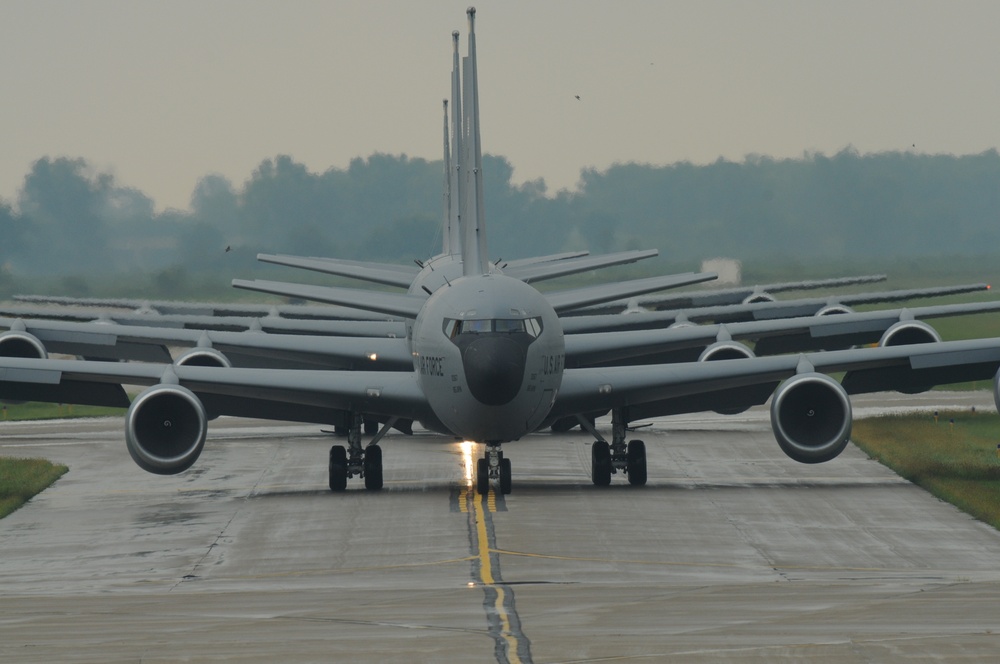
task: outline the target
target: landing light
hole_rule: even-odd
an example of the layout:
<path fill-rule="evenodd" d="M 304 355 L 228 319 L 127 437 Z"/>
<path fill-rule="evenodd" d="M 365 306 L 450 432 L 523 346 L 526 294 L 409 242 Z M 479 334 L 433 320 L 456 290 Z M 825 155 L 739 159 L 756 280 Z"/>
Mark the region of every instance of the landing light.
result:
<path fill-rule="evenodd" d="M 378 358 L 377 353 L 372 352 L 367 355 L 367 358 L 372 361 L 376 361 Z"/>
<path fill-rule="evenodd" d="M 462 458 L 464 466 L 464 476 L 467 486 L 471 487 L 473 484 L 475 461 L 474 455 L 476 443 L 469 441 L 462 441 L 460 445 L 462 453 Z"/>

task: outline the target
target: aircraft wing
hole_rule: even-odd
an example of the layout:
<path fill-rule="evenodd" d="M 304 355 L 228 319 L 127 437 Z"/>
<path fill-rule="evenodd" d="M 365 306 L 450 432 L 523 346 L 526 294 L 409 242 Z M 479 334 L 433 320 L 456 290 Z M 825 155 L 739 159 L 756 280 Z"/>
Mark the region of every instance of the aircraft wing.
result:
<path fill-rule="evenodd" d="M 99 323 L 114 323 L 126 326 L 148 326 L 178 329 L 236 331 L 254 330 L 272 333 L 295 334 L 310 334 L 336 336 L 384 337 L 392 338 L 405 336 L 405 324 L 399 320 L 294 319 L 271 315 L 256 317 L 162 314 L 100 313 L 95 316 L 95 312 L 85 309 L 73 309 L 16 306 L 12 307 L 0 307 L 0 316 L 10 319 L 17 318 Z"/>
<path fill-rule="evenodd" d="M 403 338 L 371 337 L 351 337 L 341 338 L 329 336 L 272 334 L 257 331 L 241 332 L 212 331 L 96 323 L 13 319 L 0 318 L 0 328 L 7 328 L 8 332 L 0 333 L 0 356 L 45 357 L 49 352 L 75 355 L 97 360 L 135 360 L 164 363 L 172 362 L 169 346 L 193 347 L 199 352 L 182 356 L 179 362 L 205 362 L 250 367 L 351 369 L 406 371 L 412 369 L 412 357 Z"/>
<path fill-rule="evenodd" d="M 775 283 L 769 284 L 676 293 L 655 294 L 604 303 L 579 311 L 588 315 L 620 313 L 624 311 L 677 309 L 759 302 L 774 301 L 772 294 L 794 290 L 812 290 L 878 282 L 887 280 L 887 275 L 866 275 L 860 276 Z"/>
<path fill-rule="evenodd" d="M 636 312 L 616 315 L 563 316 L 561 320 L 564 332 L 570 334 L 589 332 L 663 328 L 676 323 L 715 323 L 811 316 L 828 312 L 849 312 L 849 307 L 857 305 L 909 300 L 946 295 L 990 290 L 986 283 L 964 285 L 855 294 L 832 297 L 805 298 L 790 300 L 709 307 L 669 311 Z"/>
<path fill-rule="evenodd" d="M 426 297 L 408 294 L 375 291 L 262 280 L 248 280 L 234 279 L 231 284 L 237 288 L 346 306 L 360 308 L 367 311 L 411 319 L 415 319 L 421 308 L 426 301 Z"/>
<path fill-rule="evenodd" d="M 857 345 L 880 343 L 885 345 L 941 341 L 935 330 L 919 321 L 944 317 L 987 313 L 1000 311 L 1000 301 L 990 301 L 840 314 L 833 316 L 812 316 L 719 324 L 691 325 L 660 329 L 572 334 L 566 336 L 566 367 L 576 367 L 623 363 L 642 364 L 695 361 L 708 346 L 729 344 L 729 350 L 736 348 L 746 356 L 825 350 L 841 350 Z M 753 350 L 729 342 L 755 342 Z"/>
<path fill-rule="evenodd" d="M 53 310 L 52 318 L 62 316 L 61 307 L 75 307 L 74 315 L 84 308 L 123 309 L 143 315 L 223 316 L 249 317 L 276 316 L 299 319 L 336 320 L 382 320 L 385 316 L 379 316 L 368 311 L 342 307 L 307 305 L 281 305 L 246 303 L 222 303 L 151 300 L 141 300 L 122 298 L 82 298 L 36 295 L 14 295 L 12 300 L 36 305 L 51 304 L 60 305 Z"/>
<path fill-rule="evenodd" d="M 658 249 L 620 252 L 595 256 L 591 256 L 519 266 L 513 266 L 509 264 L 501 265 L 501 270 L 508 275 L 529 283 L 570 275 L 606 267 L 631 263 L 658 255 Z"/>
<path fill-rule="evenodd" d="M 567 369 L 550 416 L 556 418 L 620 407 L 629 409 L 629 422 L 648 417 L 758 405 L 765 402 L 779 382 L 798 374 L 847 372 L 841 384 L 849 395 L 884 390 L 918 392 L 940 384 L 992 379 L 1000 366 L 1000 338 L 981 339 L 905 346 L 870 348 L 712 362 L 698 362 L 664 365 Z"/>
<path fill-rule="evenodd" d="M 682 273 L 679 274 L 603 284 L 575 289 L 545 293 L 546 298 L 557 312 L 561 314 L 581 307 L 632 295 L 640 294 L 708 281 L 717 278 L 716 273 Z"/>
<path fill-rule="evenodd" d="M 0 358 L 0 399 L 31 400 L 126 407 L 130 404 L 121 385 L 172 385 L 186 388 L 198 396 L 210 417 L 227 415 L 325 423 L 334 420 L 335 411 L 354 410 L 375 416 L 423 419 L 431 412 L 412 372 L 322 371 L 208 367 L 12 358 Z"/>
<path fill-rule="evenodd" d="M 398 287 L 405 289 L 410 286 L 419 271 L 409 267 L 384 264 L 375 264 L 339 259 L 268 254 L 257 254 L 258 261 L 328 274 L 348 277 L 369 282 Z"/>

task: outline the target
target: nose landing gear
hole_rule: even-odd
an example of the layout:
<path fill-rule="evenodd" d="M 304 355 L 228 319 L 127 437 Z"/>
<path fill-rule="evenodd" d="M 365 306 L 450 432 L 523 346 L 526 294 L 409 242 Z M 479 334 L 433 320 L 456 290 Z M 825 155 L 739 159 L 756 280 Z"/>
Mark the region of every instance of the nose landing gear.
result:
<path fill-rule="evenodd" d="M 491 479 L 496 479 L 499 484 L 500 492 L 505 495 L 510 494 L 512 489 L 512 473 L 510 460 L 504 457 L 499 443 L 487 443 L 484 457 L 477 461 L 476 472 L 476 485 L 477 493 L 484 495 L 489 493 L 489 483 Z"/>

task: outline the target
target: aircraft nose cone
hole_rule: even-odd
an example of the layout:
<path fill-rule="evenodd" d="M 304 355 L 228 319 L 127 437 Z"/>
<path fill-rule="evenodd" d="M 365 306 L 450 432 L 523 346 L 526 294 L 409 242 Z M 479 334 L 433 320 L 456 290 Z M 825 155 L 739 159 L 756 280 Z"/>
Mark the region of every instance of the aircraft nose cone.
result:
<path fill-rule="evenodd" d="M 489 335 L 474 340 L 463 348 L 462 355 L 466 379 L 473 396 L 480 402 L 487 405 L 503 405 L 509 403 L 517 395 L 522 383 L 525 369 L 526 353 L 519 342 L 509 337 Z"/>

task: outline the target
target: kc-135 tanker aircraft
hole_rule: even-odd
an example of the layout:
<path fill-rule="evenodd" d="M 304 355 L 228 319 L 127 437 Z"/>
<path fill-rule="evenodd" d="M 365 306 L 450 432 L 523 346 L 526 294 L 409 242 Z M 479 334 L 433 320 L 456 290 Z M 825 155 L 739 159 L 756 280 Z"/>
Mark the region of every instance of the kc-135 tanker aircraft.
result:
<path fill-rule="evenodd" d="M 627 440 L 630 424 L 652 416 L 698 411 L 737 412 L 770 399 L 772 428 L 780 448 L 795 461 L 814 464 L 835 458 L 848 443 L 852 419 L 849 395 L 889 389 L 913 394 L 939 384 L 993 378 L 995 400 L 1000 401 L 1000 338 L 944 343 L 921 318 L 999 309 L 996 303 L 927 307 L 819 318 L 816 302 L 792 313 L 758 314 L 755 308 L 789 304 L 738 305 L 745 321 L 724 323 L 725 313 L 703 314 L 709 309 L 641 314 L 565 317 L 607 302 L 629 303 L 629 298 L 713 278 L 710 274 L 673 275 L 542 294 L 529 283 L 534 280 L 643 258 L 651 252 L 630 252 L 604 257 L 559 255 L 500 265 L 488 261 L 480 138 L 474 9 L 469 10 L 468 54 L 459 69 L 458 36 L 454 33 L 451 142 L 445 113 L 445 152 L 449 186 L 443 253 L 415 274 L 412 270 L 327 259 L 263 256 L 261 260 L 328 272 L 345 270 L 373 281 L 408 287 L 406 294 L 264 281 L 233 280 L 236 287 L 338 305 L 401 321 L 287 320 L 294 335 L 263 331 L 263 318 L 227 323 L 211 315 L 193 326 L 231 325 L 252 332 L 165 329 L 154 315 L 145 328 L 135 324 L 0 319 L 9 331 L 0 337 L 0 398 L 128 407 L 125 422 L 127 449 L 140 468 L 159 474 L 182 473 L 196 462 L 206 442 L 208 421 L 223 414 L 345 425 L 348 445 L 333 445 L 328 460 L 330 489 L 342 492 L 350 477 L 361 477 L 369 490 L 383 485 L 381 439 L 393 427 L 405 429 L 414 421 L 433 431 L 484 444 L 485 454 L 477 463 L 476 490 L 486 494 L 493 479 L 505 494 L 512 489 L 512 465 L 501 446 L 516 440 L 524 459 L 531 460 L 530 434 L 557 423 L 575 422 L 594 436 L 591 467 L 593 484 L 606 485 L 620 472 L 635 486 L 646 483 L 646 450 L 642 440 Z M 54 351 L 108 359 L 161 360 L 160 364 L 47 359 L 46 346 Z M 373 327 L 354 336 L 336 336 L 339 323 L 391 325 L 392 333 Z M 593 416 L 611 412 L 610 441 L 594 428 Z M 165 345 L 193 346 L 180 360 L 171 363 Z M 737 338 L 758 340 L 757 354 L 735 348 Z M 365 446 L 361 430 L 366 421 L 382 426 Z M 667 324 L 714 319 L 716 324 L 663 329 Z M 131 403 L 123 385 L 147 385 Z M 700 362 L 671 354 L 696 347 Z M 615 321 L 643 321 L 623 333 Z M 846 371 L 841 383 L 825 374 Z M 849 348 L 878 340 L 879 347 Z"/>

